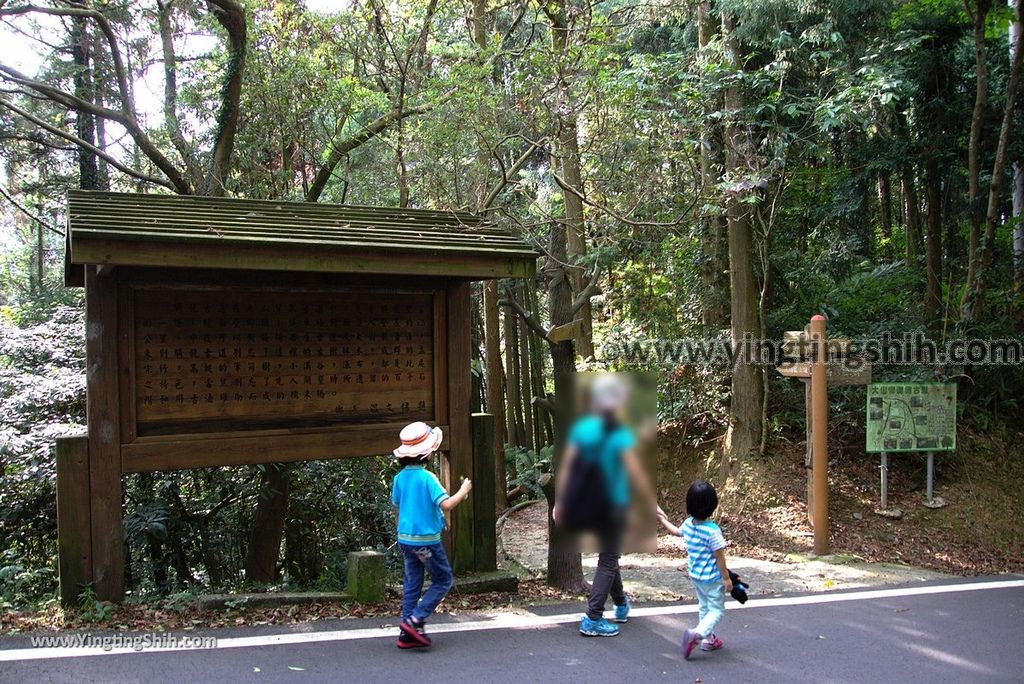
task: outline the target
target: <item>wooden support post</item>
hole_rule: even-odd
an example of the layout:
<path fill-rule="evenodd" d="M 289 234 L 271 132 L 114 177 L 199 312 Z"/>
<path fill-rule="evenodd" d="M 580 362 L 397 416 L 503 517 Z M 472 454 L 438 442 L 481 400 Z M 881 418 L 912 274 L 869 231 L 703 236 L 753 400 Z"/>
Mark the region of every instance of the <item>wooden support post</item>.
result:
<path fill-rule="evenodd" d="M 474 413 L 471 418 L 471 426 L 473 449 L 473 473 L 474 487 L 472 494 L 475 515 L 473 523 L 474 535 L 474 570 L 479 571 L 496 571 L 496 514 L 494 481 L 496 476 L 495 470 L 494 443 L 495 419 L 493 415 L 485 413 Z"/>
<path fill-rule="evenodd" d="M 470 287 L 468 282 L 460 282 L 449 287 L 447 291 L 447 354 L 449 433 L 449 444 L 446 485 L 452 490 L 458 487 L 463 477 L 473 477 L 473 458 L 470 428 L 471 375 L 470 304 Z M 474 552 L 473 548 L 475 511 L 474 496 L 470 497 L 451 512 L 451 539 L 450 558 L 454 571 L 463 573 L 472 571 L 474 563 Z"/>
<path fill-rule="evenodd" d="M 62 605 L 68 607 L 77 605 L 79 595 L 85 587 L 92 583 L 92 559 L 88 438 L 86 434 L 58 437 L 56 442 L 58 560 L 59 592 Z"/>
<path fill-rule="evenodd" d="M 805 379 L 800 379 L 805 389 L 805 408 L 806 424 L 805 437 L 806 441 L 805 454 L 806 487 L 807 491 L 806 499 L 807 517 L 808 522 L 813 528 L 813 471 L 812 467 L 813 463 L 812 459 L 813 453 L 813 429 L 811 395 L 811 387 L 810 378 Z"/>
<path fill-rule="evenodd" d="M 90 476 L 93 584 L 98 599 L 118 602 L 124 597 L 124 555 L 120 440 L 117 303 L 117 283 L 111 276 L 99 276 L 97 266 L 87 266 L 85 274 L 86 301 L 87 399 L 88 448 Z"/>
<path fill-rule="evenodd" d="M 810 322 L 810 330 L 815 350 L 811 380 L 811 416 L 813 428 L 812 438 L 813 514 L 814 553 L 818 555 L 828 554 L 829 550 L 828 473 L 828 447 L 827 443 L 828 423 L 826 321 L 822 315 L 815 315 Z"/>

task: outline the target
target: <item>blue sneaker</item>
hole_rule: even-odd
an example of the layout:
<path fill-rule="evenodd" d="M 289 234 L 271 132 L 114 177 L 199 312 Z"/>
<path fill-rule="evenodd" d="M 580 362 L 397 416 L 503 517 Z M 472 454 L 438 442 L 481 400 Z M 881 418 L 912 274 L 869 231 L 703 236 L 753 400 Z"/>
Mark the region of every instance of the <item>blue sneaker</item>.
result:
<path fill-rule="evenodd" d="M 592 619 L 585 615 L 580 624 L 580 633 L 585 636 L 591 636 L 612 637 L 618 635 L 619 628 L 602 617 L 596 620 Z"/>
<path fill-rule="evenodd" d="M 631 602 L 627 599 L 624 604 L 615 606 L 614 618 L 614 622 L 619 623 L 627 623 L 631 606 Z"/>

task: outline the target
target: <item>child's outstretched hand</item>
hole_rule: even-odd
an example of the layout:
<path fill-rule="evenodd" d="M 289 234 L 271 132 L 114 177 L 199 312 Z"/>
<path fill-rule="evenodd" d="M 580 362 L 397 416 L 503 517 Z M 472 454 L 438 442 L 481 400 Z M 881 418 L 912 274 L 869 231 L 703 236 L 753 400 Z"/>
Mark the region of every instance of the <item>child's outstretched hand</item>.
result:
<path fill-rule="evenodd" d="M 463 478 L 461 483 L 460 490 L 465 491 L 467 494 L 472 488 L 472 481 L 467 478 Z"/>

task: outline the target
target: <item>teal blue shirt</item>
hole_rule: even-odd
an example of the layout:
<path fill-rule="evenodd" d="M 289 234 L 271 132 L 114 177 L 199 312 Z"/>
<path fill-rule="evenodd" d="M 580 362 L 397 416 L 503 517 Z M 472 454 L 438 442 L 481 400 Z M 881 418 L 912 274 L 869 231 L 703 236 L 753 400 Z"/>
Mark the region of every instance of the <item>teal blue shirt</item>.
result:
<path fill-rule="evenodd" d="M 426 470 L 424 466 L 405 466 L 395 477 L 392 484 L 392 502 L 398 509 L 397 540 L 403 544 L 432 544 L 441 542 L 441 533 L 445 526 L 443 513 L 439 504 L 450 497 L 434 474 Z"/>
<path fill-rule="evenodd" d="M 607 432 L 603 420 L 597 415 L 586 415 L 577 420 L 570 430 L 568 444 L 575 447 L 580 458 L 599 461 L 608 491 L 609 501 L 616 506 L 628 506 L 630 499 L 630 484 L 622 455 L 636 444 L 635 436 L 630 428 L 620 425 Z"/>

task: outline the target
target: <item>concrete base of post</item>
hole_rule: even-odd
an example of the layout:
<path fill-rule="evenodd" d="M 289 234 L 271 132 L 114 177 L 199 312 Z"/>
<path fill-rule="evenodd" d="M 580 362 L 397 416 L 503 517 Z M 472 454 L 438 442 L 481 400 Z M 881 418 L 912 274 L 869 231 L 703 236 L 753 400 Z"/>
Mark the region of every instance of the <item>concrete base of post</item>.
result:
<path fill-rule="evenodd" d="M 347 580 L 347 592 L 355 600 L 362 603 L 379 603 L 384 599 L 385 579 L 385 556 L 379 552 L 371 551 L 357 551 L 349 553 L 348 557 Z"/>

